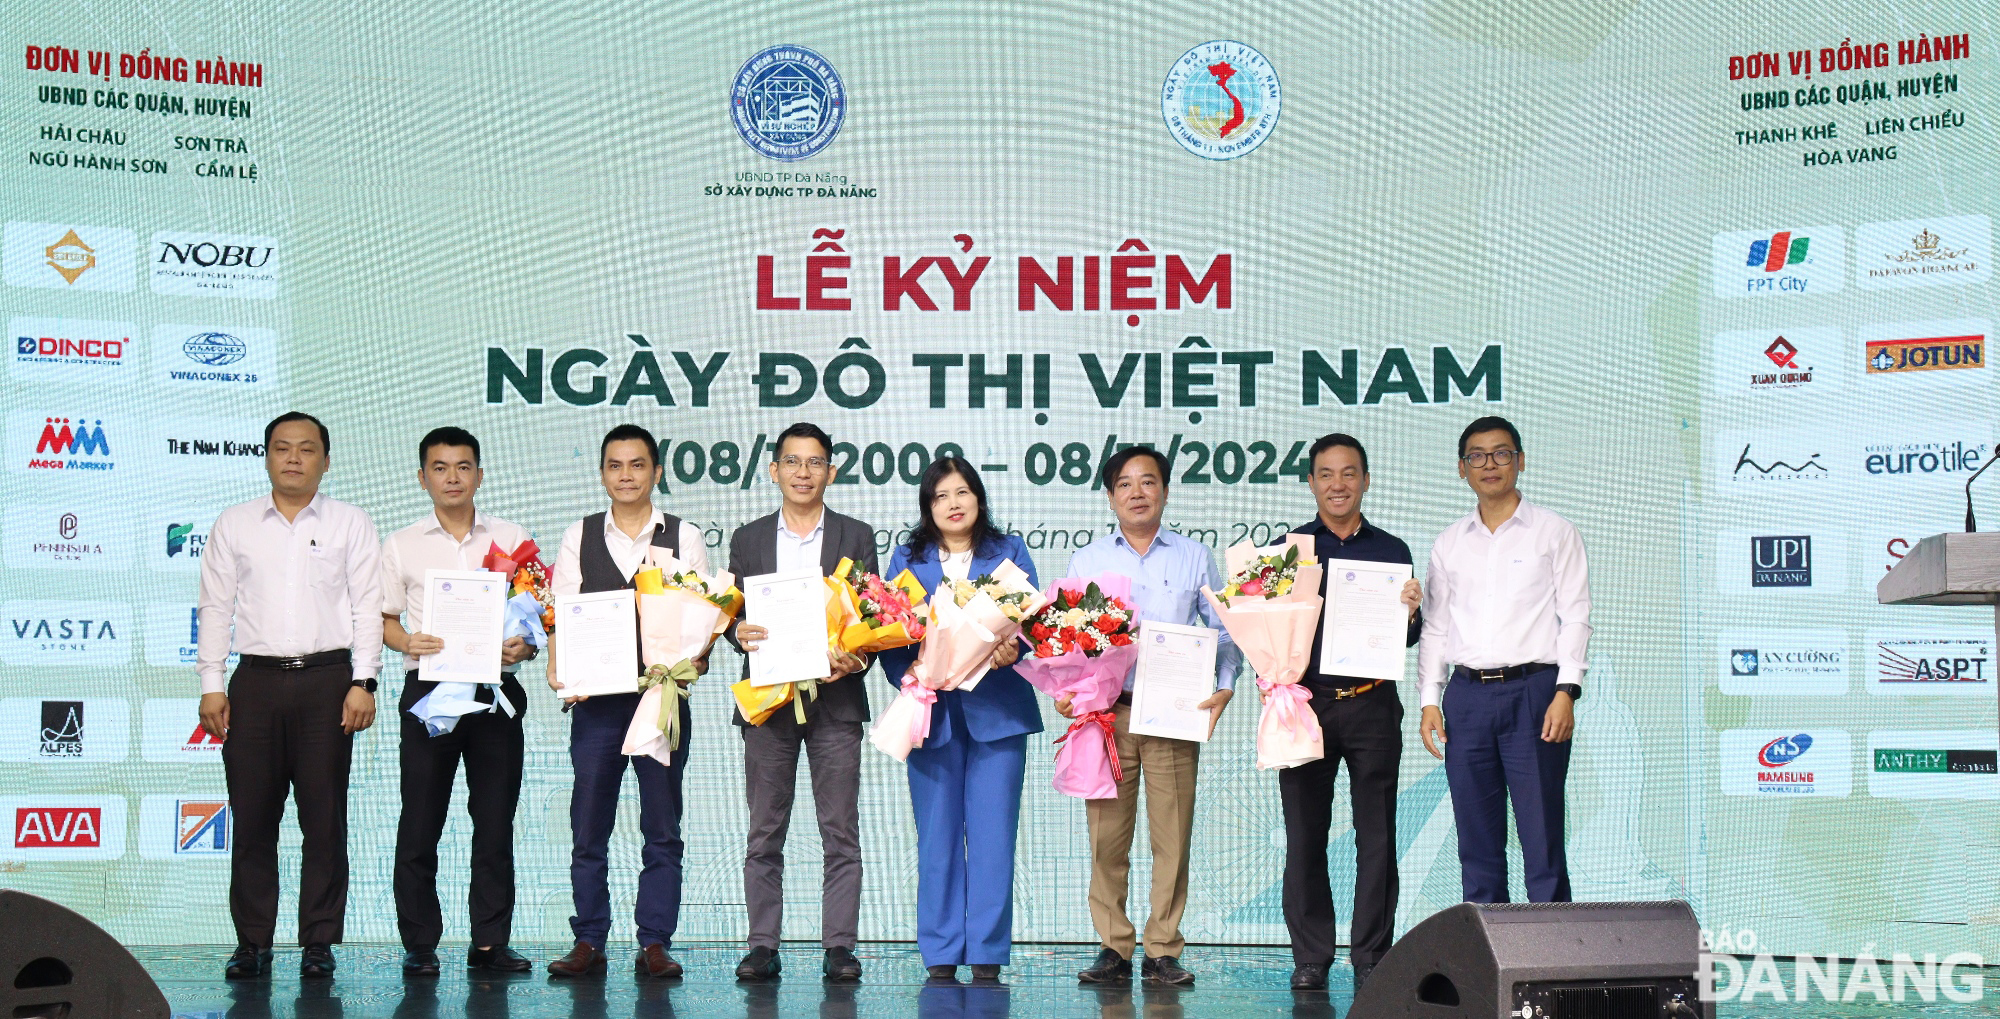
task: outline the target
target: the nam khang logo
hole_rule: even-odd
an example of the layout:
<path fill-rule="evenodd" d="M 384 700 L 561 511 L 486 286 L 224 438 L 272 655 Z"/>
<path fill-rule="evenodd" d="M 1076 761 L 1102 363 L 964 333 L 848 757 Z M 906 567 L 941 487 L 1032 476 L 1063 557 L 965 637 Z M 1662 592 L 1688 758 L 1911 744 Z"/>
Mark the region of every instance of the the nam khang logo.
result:
<path fill-rule="evenodd" d="M 843 83 L 831 64 L 816 51 L 797 45 L 778 45 L 754 54 L 739 70 L 731 90 L 732 120 L 741 137 L 752 149 L 769 158 L 787 162 L 810 158 L 829 146 L 843 124 L 847 98 Z"/>
<path fill-rule="evenodd" d="M 4 253 L 4 278 L 10 286 L 120 292 L 134 290 L 133 260 L 136 238 L 132 231 L 114 228 L 39 223 L 11 222 L 5 226 Z"/>
<path fill-rule="evenodd" d="M 1844 231 L 1838 224 L 1794 229 L 1740 231 L 1714 234 L 1712 249 L 1712 272 L 1717 296 L 1734 297 L 1839 292 L 1844 286 L 1845 266 Z"/>
<path fill-rule="evenodd" d="M 167 421 L 158 426 L 159 449 L 176 470 L 191 468 L 212 473 L 227 473 L 248 470 L 261 470 L 264 452 L 263 423 L 249 420 L 184 419 Z"/>
<path fill-rule="evenodd" d="M 160 294 L 268 299 L 278 296 L 280 264 L 277 240 L 271 237 L 177 232 L 160 232 L 153 234 L 150 252 L 151 290 Z"/>
<path fill-rule="evenodd" d="M 1857 228 L 1857 285 L 1864 288 L 1953 285 L 1985 281 L 1991 277 L 1991 224 L 1987 216 L 1961 216 L 1926 220 L 1913 220 L 1868 224 Z"/>
<path fill-rule="evenodd" d="M 1246 155 L 1264 142 L 1275 129 L 1280 115 L 1282 94 L 1279 79 L 1271 63 L 1258 50 L 1239 42 L 1217 39 L 1189 49 L 1169 70 L 1161 90 L 1162 115 L 1176 142 L 1191 153 L 1212 160 L 1228 160 Z"/>

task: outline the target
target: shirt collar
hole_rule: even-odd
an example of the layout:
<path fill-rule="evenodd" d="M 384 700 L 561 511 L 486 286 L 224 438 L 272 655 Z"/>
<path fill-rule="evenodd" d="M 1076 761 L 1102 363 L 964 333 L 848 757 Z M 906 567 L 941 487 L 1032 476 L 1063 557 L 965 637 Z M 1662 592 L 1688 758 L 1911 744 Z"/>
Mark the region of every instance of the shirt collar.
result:
<path fill-rule="evenodd" d="M 1316 535 L 1322 533 L 1333 534 L 1332 530 L 1316 512 L 1310 523 L 1304 528 L 1303 533 Z M 1341 539 L 1344 543 L 1355 541 L 1372 531 L 1372 526 L 1364 515 L 1360 517 L 1359 525 L 1349 538 Z"/>
<path fill-rule="evenodd" d="M 777 521 L 777 526 L 780 536 L 787 537 L 802 544 L 816 540 L 823 534 L 826 517 L 826 512 L 823 506 L 820 514 L 811 530 L 802 537 L 786 525 L 781 511 Z"/>
<path fill-rule="evenodd" d="M 438 516 L 435 507 L 429 517 L 429 523 L 424 533 L 437 533 L 450 537 L 450 533 Z M 487 519 L 483 513 L 475 509 L 473 522 L 467 536 L 468 540 L 474 533 L 488 530 Z"/>
<path fill-rule="evenodd" d="M 664 525 L 664 514 L 656 505 L 652 510 L 647 523 L 642 532 L 640 539 L 626 539 L 629 540 L 644 540 L 647 535 Z M 604 532 L 607 537 L 615 534 L 622 538 L 624 534 L 616 525 L 613 510 L 607 509 L 604 519 Z"/>
<path fill-rule="evenodd" d="M 300 512 L 297 516 L 302 517 L 310 514 L 315 517 L 319 516 L 322 502 L 325 498 L 324 493 L 316 492 L 313 498 Z M 259 500 L 263 515 L 277 516 L 282 522 L 284 516 L 276 510 L 274 497 L 268 494 Z"/>
<path fill-rule="evenodd" d="M 1517 523 L 1524 527 L 1531 526 L 1538 509 L 1522 495 L 1514 513 L 1496 529 L 1489 531 L 1484 524 L 1477 506 L 1466 518 L 1465 529 L 1469 532 L 1476 532 L 1488 534 L 1497 534 L 1499 530 L 1504 530 Z"/>
<path fill-rule="evenodd" d="M 1151 553 L 1153 549 L 1173 546 L 1178 536 L 1162 525 L 1156 532 L 1148 547 L 1147 554 Z M 1113 535 L 1114 546 L 1133 551 L 1136 556 L 1140 554 L 1131 545 L 1121 528 L 1114 528 Z"/>

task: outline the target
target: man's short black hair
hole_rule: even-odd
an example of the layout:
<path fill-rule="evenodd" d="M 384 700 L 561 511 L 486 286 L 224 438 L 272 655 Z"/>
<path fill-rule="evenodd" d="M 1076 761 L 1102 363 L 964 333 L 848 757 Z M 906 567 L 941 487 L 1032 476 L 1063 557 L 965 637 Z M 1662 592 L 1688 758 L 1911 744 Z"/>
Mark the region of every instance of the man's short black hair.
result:
<path fill-rule="evenodd" d="M 463 446 L 471 449 L 476 467 L 480 463 L 481 453 L 479 441 L 469 431 L 455 426 L 444 426 L 432 430 L 424 436 L 420 442 L 419 457 L 420 468 L 426 465 L 429 449 L 439 446 Z"/>
<path fill-rule="evenodd" d="M 1349 434 L 1336 432 L 1325 435 L 1315 441 L 1311 447 L 1307 460 L 1308 477 L 1319 455 L 1328 449 L 1336 447 L 1346 447 L 1355 450 L 1359 458 L 1363 475 L 1369 474 L 1368 456 L 1360 441 Z"/>
<path fill-rule="evenodd" d="M 808 422 L 796 422 L 780 432 L 772 446 L 772 462 L 778 462 L 786 440 L 792 438 L 807 438 L 820 443 L 828 459 L 832 457 L 832 444 L 829 434 L 816 425 Z"/>
<path fill-rule="evenodd" d="M 660 465 L 659 449 L 657 441 L 650 431 L 638 425 L 626 423 L 616 426 L 606 433 L 600 447 L 600 466 L 602 465 L 605 453 L 613 442 L 635 440 L 643 443 L 654 466 Z"/>
<path fill-rule="evenodd" d="M 1142 456 L 1149 457 L 1154 460 L 1163 490 L 1169 487 L 1169 477 L 1171 469 L 1164 455 L 1149 446 L 1135 445 L 1119 450 L 1106 460 L 1100 473 L 1100 480 L 1107 492 L 1114 489 L 1116 479 L 1131 460 Z"/>
<path fill-rule="evenodd" d="M 330 437 L 327 427 L 318 418 L 303 412 L 291 411 L 280 415 L 267 424 L 264 433 L 264 444 L 268 449 L 277 427 L 288 422 L 301 421 L 309 422 L 317 428 L 321 442 L 323 454 L 330 454 Z"/>
<path fill-rule="evenodd" d="M 1466 454 L 1466 446 L 1472 436 L 1484 432 L 1500 430 L 1508 433 L 1516 451 L 1523 450 L 1520 435 L 1514 425 L 1502 417 L 1489 415 L 1477 419 L 1467 426 L 1461 435 L 1458 446 L 1458 453 L 1461 458 Z"/>

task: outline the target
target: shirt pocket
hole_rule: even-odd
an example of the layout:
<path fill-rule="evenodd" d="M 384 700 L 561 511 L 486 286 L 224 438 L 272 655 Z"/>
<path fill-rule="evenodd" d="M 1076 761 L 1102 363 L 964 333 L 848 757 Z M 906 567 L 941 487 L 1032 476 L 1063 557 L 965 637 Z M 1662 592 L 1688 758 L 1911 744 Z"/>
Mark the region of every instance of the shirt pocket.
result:
<path fill-rule="evenodd" d="M 1553 557 L 1549 554 L 1529 551 L 1510 556 L 1505 565 L 1507 592 L 1517 600 L 1533 603 L 1543 600 L 1552 592 L 1554 584 L 1553 571 Z"/>
<path fill-rule="evenodd" d="M 316 591 L 332 595 L 338 595 L 344 592 L 347 584 L 347 558 L 344 550 L 336 546 L 314 544 L 308 547 L 309 576 L 312 586 Z"/>

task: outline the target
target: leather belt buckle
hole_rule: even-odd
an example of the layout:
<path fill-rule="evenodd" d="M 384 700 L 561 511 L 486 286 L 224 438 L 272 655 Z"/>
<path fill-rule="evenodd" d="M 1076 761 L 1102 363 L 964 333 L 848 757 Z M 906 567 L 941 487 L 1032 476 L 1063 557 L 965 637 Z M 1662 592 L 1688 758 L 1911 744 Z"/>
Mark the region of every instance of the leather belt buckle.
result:
<path fill-rule="evenodd" d="M 297 670 L 305 668 L 306 663 L 304 657 L 288 657 L 271 660 L 270 667 L 281 670 Z"/>
<path fill-rule="evenodd" d="M 1335 701 L 1356 698 L 1373 690 L 1383 682 L 1379 680 L 1363 684 L 1336 689 L 1332 694 Z"/>
<path fill-rule="evenodd" d="M 1474 670 L 1475 676 L 1483 683 L 1507 680 L 1507 668 L 1499 669 L 1484 669 Z"/>

